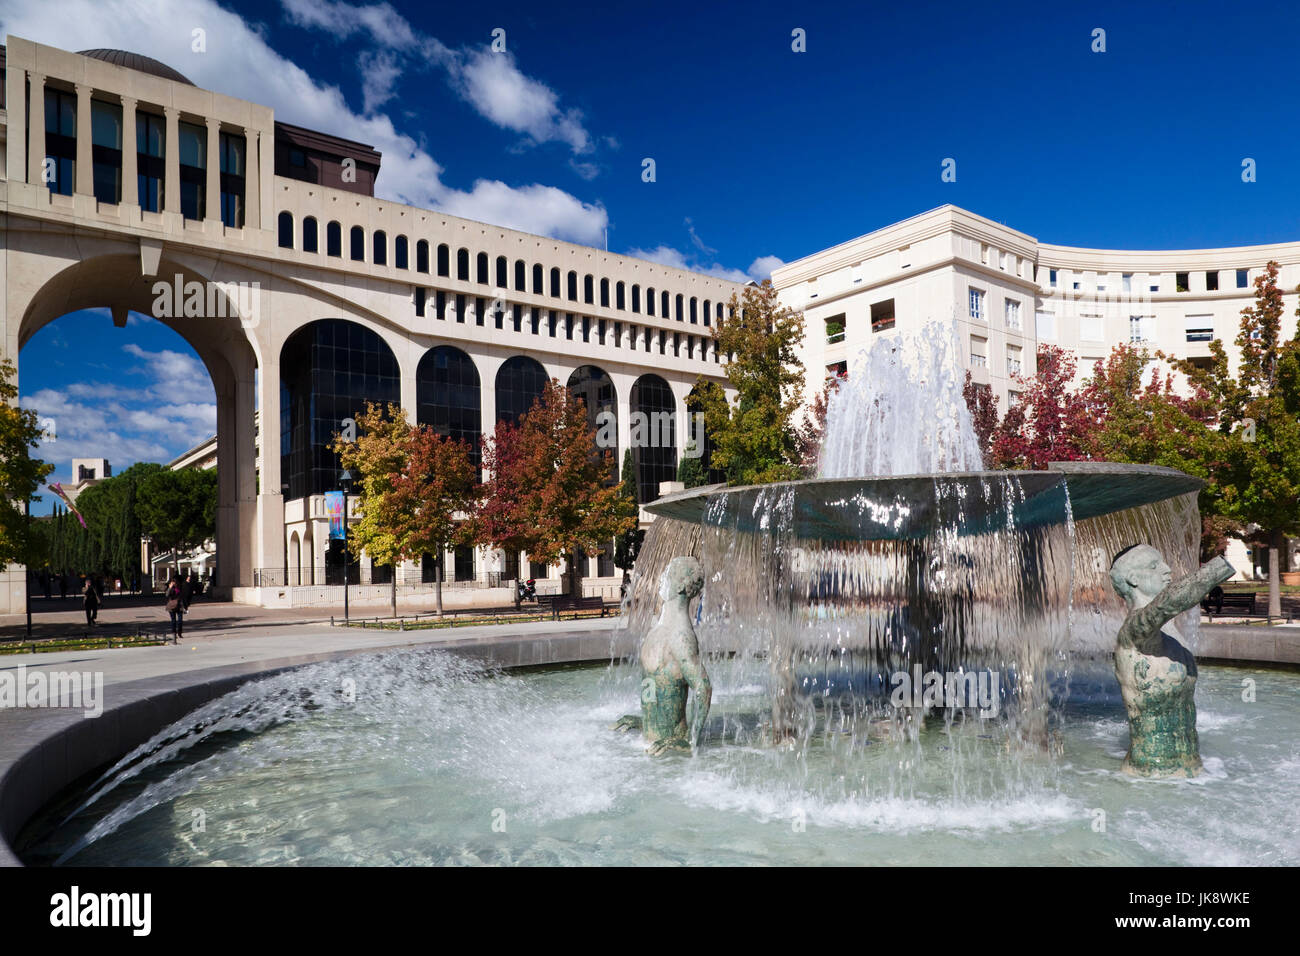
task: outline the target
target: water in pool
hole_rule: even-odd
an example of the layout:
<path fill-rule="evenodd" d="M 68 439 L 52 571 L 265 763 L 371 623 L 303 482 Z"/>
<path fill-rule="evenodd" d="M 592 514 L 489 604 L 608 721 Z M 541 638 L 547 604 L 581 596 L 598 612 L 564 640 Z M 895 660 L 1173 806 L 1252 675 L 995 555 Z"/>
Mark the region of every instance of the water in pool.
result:
<path fill-rule="evenodd" d="M 1059 756 L 1009 748 L 996 722 L 929 720 L 919 735 L 845 733 L 833 707 L 821 708 L 816 730 L 802 749 L 773 749 L 760 741 L 767 694 L 753 667 L 725 659 L 709 662 L 716 690 L 707 740 L 696 756 L 647 757 L 639 737 L 610 732 L 619 715 L 637 710 L 637 669 L 625 665 L 497 674 L 446 653 L 426 649 L 314 665 L 251 683 L 195 712 L 47 810 L 24 833 L 18 848 L 27 863 L 80 865 L 845 864 L 1297 865 L 1300 850 L 1300 674 L 1205 666 L 1196 692 L 1205 775 L 1190 781 L 1134 780 L 1119 771 L 1129 736 L 1117 687 L 1104 668 L 1072 675 L 1068 696 L 1057 704 L 1062 748 Z M 1254 681 L 1254 702 L 1243 701 L 1244 680 Z"/>

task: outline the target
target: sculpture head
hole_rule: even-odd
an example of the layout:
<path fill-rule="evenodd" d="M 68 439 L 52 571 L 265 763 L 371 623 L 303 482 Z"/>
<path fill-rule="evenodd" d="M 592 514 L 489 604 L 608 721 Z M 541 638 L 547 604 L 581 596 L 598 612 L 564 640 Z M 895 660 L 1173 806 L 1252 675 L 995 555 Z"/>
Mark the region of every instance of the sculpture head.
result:
<path fill-rule="evenodd" d="M 1162 591 L 1172 581 L 1172 572 L 1159 551 L 1150 545 L 1140 544 L 1123 550 L 1114 558 L 1110 571 L 1111 582 L 1115 590 L 1130 606 L 1143 599 L 1149 601 Z"/>
<path fill-rule="evenodd" d="M 688 600 L 699 595 L 703 589 L 704 577 L 702 566 L 696 558 L 684 556 L 672 559 L 661 578 L 660 595 L 665 601 L 677 595 L 684 595 Z"/>

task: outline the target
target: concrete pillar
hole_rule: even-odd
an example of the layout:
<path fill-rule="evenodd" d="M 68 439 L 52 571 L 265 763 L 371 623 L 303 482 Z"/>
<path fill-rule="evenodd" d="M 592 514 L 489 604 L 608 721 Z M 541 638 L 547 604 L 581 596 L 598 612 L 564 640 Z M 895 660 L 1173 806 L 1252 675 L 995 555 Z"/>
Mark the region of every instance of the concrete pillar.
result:
<path fill-rule="evenodd" d="M 238 504 L 235 381 L 228 368 L 212 368 L 213 382 L 217 405 L 218 499 L 216 523 L 217 527 L 217 564 L 214 582 L 223 598 L 229 598 L 231 591 L 239 582 L 239 568 L 240 532 Z"/>
<path fill-rule="evenodd" d="M 38 186 L 46 186 L 43 176 L 43 169 L 45 154 L 45 144 L 44 75 L 33 73 L 29 75 L 30 87 L 30 115 L 28 127 L 28 144 L 27 183 Z M 10 139 L 17 139 L 22 142 L 17 130 L 10 127 Z"/>
<path fill-rule="evenodd" d="M 7 105 L 8 134 L 6 140 L 6 179 L 10 182 L 26 182 L 26 145 L 27 117 L 26 70 L 11 67 L 5 74 L 5 101 Z"/>
<path fill-rule="evenodd" d="M 179 153 L 179 111 L 173 107 L 166 107 L 164 111 L 165 119 L 165 170 L 163 211 L 181 216 L 180 174 Z"/>
<path fill-rule="evenodd" d="M 75 88 L 77 99 L 76 132 L 76 164 L 74 193 L 81 195 L 93 195 L 93 169 L 91 109 L 91 87 L 78 84 Z"/>
<path fill-rule="evenodd" d="M 221 227 L 220 197 L 220 155 L 219 150 L 220 122 L 216 118 L 208 117 L 206 123 L 206 190 L 204 218 L 215 227 Z"/>
<path fill-rule="evenodd" d="M 123 206 L 132 207 L 132 212 L 138 211 L 139 200 L 138 195 L 138 151 L 136 126 L 137 99 L 122 97 L 122 194 L 121 201 Z"/>
<path fill-rule="evenodd" d="M 262 181 L 260 166 L 260 130 L 245 128 L 245 187 L 245 227 L 256 229 L 261 228 L 261 218 L 260 185 Z"/>
<path fill-rule="evenodd" d="M 278 363 L 274 363 L 274 367 L 262 369 L 257 384 L 258 423 L 257 434 L 254 439 L 257 449 L 256 467 L 261 479 L 256 501 L 258 530 L 255 567 L 270 569 L 284 566 L 286 545 L 280 450 L 280 386 Z M 268 347 L 262 349 L 262 354 L 271 354 L 272 350 Z"/>

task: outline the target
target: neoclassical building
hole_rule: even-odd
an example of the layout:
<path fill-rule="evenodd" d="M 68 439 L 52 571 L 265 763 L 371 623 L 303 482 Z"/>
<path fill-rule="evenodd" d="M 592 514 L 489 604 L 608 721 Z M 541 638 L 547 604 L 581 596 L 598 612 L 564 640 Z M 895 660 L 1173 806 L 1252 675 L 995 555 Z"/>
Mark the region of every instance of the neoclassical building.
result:
<path fill-rule="evenodd" d="M 338 465 L 327 444 L 365 402 L 399 402 L 413 419 L 472 442 L 526 410 L 548 379 L 557 379 L 586 397 L 590 411 L 616 414 L 619 462 L 629 446 L 633 414 L 683 416 L 686 397 L 702 376 L 726 384 L 710 329 L 738 286 L 729 281 L 376 198 L 382 156 L 364 144 L 277 122 L 271 108 L 201 89 L 157 60 L 117 50 L 65 51 L 10 36 L 3 53 L 3 180 L 0 184 L 4 353 L 18 362 L 25 342 L 44 325 L 72 311 L 105 307 L 120 328 L 131 311 L 156 318 L 181 335 L 205 363 L 216 389 L 219 492 L 217 591 L 251 603 L 284 603 L 287 589 L 341 581 L 341 553 L 328 541 L 324 494 L 339 487 Z M 655 498 L 661 481 L 675 479 L 681 428 L 633 450 L 642 500 Z M 464 550 L 442 556 L 445 577 L 528 576 L 527 556 Z M 10 568 L 0 600 L 1 610 L 22 606 L 22 568 Z M 590 558 L 589 576 L 613 576 L 609 555 Z M 364 581 L 381 577 L 363 561 L 356 571 Z M 403 575 L 432 573 L 428 557 Z"/>
<path fill-rule="evenodd" d="M 1081 381 L 1118 343 L 1132 343 L 1197 362 L 1210 362 L 1210 341 L 1221 338 L 1234 365 L 1241 310 L 1254 301 L 1254 281 L 1270 260 L 1279 263 L 1278 287 L 1284 291 L 1283 335 L 1289 339 L 1295 328 L 1300 265 L 1300 242 L 1216 249 L 1148 251 L 1082 248 L 1050 244 L 956 206 L 945 205 L 776 268 L 771 277 L 785 305 L 803 310 L 808 328 L 801 356 L 808 371 L 805 396 L 810 402 L 828 375 L 850 369 L 856 356 L 877 339 L 939 319 L 955 323 L 963 357 L 974 381 L 991 387 L 1003 410 L 1017 398 L 1016 375 L 1032 376 L 1038 344 L 1049 343 L 1069 350 L 1078 358 L 1076 381 Z M 1248 573 L 1261 559 L 1234 542 L 1228 558 L 1240 572 Z"/>

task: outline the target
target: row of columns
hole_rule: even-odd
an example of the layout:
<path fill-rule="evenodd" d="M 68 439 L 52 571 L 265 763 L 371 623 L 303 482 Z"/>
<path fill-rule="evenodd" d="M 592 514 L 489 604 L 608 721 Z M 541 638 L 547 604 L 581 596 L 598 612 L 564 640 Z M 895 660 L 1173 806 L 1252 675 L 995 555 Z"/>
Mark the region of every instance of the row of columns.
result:
<path fill-rule="evenodd" d="M 27 122 L 28 134 L 27 183 L 45 187 L 42 174 L 46 154 L 44 96 L 46 76 L 29 72 L 30 94 Z M 93 196 L 92 87 L 79 83 L 75 88 L 77 106 L 76 127 L 77 149 L 74 194 Z M 112 93 L 119 100 L 122 110 L 122 180 L 121 205 L 139 206 L 136 131 L 138 99 Z M 162 107 L 165 126 L 164 160 L 165 170 L 163 212 L 181 214 L 179 143 L 180 111 L 174 107 Z M 220 135 L 223 123 L 216 117 L 205 117 L 206 135 L 206 171 L 204 220 L 220 223 Z M 260 188 L 256 171 L 259 167 L 260 131 L 242 126 L 232 125 L 245 139 L 244 198 L 246 224 L 260 224 Z"/>

